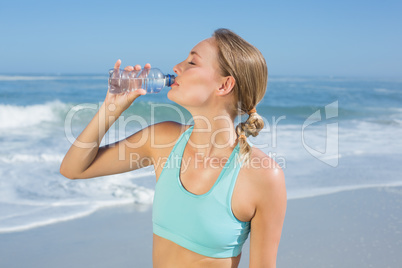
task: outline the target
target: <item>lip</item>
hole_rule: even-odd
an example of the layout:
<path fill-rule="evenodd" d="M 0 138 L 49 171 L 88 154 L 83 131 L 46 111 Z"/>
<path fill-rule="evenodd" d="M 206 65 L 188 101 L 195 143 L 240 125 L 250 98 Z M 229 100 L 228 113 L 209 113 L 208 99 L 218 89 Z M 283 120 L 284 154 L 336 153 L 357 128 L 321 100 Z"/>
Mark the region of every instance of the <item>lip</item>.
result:
<path fill-rule="evenodd" d="M 171 86 L 171 87 L 180 85 L 175 81 Z"/>

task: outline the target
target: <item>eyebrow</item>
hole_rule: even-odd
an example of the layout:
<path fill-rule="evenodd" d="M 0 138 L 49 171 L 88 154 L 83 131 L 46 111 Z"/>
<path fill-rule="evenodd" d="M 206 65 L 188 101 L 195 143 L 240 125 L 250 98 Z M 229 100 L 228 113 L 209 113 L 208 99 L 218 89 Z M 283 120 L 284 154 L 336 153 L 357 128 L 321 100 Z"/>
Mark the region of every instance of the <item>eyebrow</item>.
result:
<path fill-rule="evenodd" d="M 201 58 L 201 57 L 196 51 L 192 51 L 191 50 L 190 55 L 196 55 Z"/>

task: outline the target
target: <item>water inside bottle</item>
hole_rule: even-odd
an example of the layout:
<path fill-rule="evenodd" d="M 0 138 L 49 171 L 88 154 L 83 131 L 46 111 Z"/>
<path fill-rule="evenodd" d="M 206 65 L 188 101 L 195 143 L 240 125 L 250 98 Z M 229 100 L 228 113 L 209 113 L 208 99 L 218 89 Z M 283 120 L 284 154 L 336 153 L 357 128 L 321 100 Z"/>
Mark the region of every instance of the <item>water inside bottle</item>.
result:
<path fill-rule="evenodd" d="M 174 79 L 174 75 L 167 75 L 166 78 L 164 74 L 157 69 L 144 69 L 141 71 L 134 71 L 130 72 L 122 70 L 113 69 L 109 71 L 109 89 L 110 93 L 115 94 L 119 94 L 128 91 L 134 91 L 141 88 L 146 90 L 147 93 L 159 93 L 165 86 L 169 87 Z"/>

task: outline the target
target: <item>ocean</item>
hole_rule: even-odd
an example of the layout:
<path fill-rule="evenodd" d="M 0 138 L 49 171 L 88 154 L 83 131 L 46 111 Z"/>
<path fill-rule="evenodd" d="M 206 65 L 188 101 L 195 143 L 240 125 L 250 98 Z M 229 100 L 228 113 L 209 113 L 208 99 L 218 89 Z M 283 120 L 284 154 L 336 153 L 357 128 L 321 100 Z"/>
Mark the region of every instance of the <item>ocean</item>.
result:
<path fill-rule="evenodd" d="M 402 80 L 395 79 L 328 77 L 281 77 L 269 77 L 267 94 L 257 107 L 258 113 L 264 118 L 265 127 L 257 137 L 249 139 L 253 145 L 267 153 L 279 163 L 285 171 L 288 199 L 302 198 L 367 187 L 402 185 Z M 131 205 L 140 210 L 150 209 L 154 195 L 155 178 L 152 166 L 131 172 L 86 180 L 68 180 L 59 173 L 60 163 L 71 144 L 89 122 L 104 99 L 107 88 L 107 73 L 103 75 L 55 75 L 47 74 L 25 75 L 0 75 L 0 233 L 20 231 L 86 216 L 105 206 Z M 158 94 L 150 94 L 137 99 L 105 136 L 102 144 L 110 143 L 128 136 L 146 125 L 168 120 L 191 124 L 191 116 L 186 110 L 167 99 L 167 87 Z M 244 115 L 237 120 L 245 120 Z"/>

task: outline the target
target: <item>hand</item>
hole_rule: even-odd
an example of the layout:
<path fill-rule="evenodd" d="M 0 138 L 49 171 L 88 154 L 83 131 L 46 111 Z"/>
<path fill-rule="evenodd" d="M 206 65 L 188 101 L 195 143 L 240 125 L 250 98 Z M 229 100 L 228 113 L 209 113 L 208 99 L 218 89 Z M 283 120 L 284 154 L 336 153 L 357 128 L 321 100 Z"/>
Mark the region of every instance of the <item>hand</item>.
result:
<path fill-rule="evenodd" d="M 137 98 L 142 95 L 146 95 L 146 90 L 138 87 L 139 86 L 130 85 L 129 88 L 138 88 L 132 91 L 130 90 L 124 92 L 120 94 L 112 94 L 108 91 L 106 96 L 105 103 L 108 107 L 112 107 L 111 111 L 112 110 L 116 112 L 121 113 L 129 107 L 133 102 Z M 124 75 L 128 75 L 130 72 L 135 71 L 136 73 L 140 73 L 142 67 L 139 65 L 133 66 L 128 66 L 124 68 Z M 140 77 L 146 75 L 146 70 L 151 68 L 151 65 L 149 63 L 144 66 L 144 71 L 140 75 Z M 119 71 L 121 63 L 121 60 L 118 60 L 115 64 L 114 69 Z"/>

